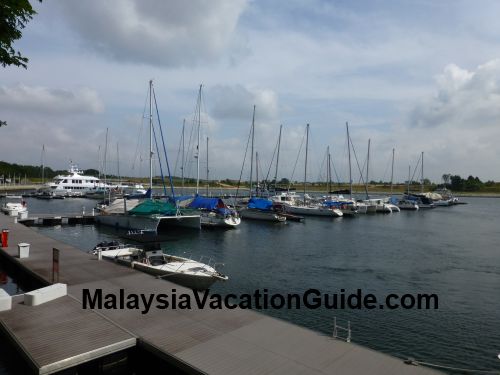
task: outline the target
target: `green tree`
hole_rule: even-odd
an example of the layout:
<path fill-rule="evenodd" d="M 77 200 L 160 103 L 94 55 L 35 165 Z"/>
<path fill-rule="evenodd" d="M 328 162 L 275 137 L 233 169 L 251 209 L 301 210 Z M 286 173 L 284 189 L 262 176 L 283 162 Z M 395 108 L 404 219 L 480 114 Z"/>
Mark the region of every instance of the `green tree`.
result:
<path fill-rule="evenodd" d="M 0 64 L 4 67 L 12 65 L 27 68 L 28 58 L 22 56 L 20 52 L 15 50 L 12 46 L 14 42 L 22 37 L 22 30 L 31 19 L 36 12 L 32 7 L 28 0 L 2 0 L 0 3 Z"/>
<path fill-rule="evenodd" d="M 4 67 L 12 65 L 19 66 L 27 68 L 28 58 L 22 56 L 19 51 L 14 50 L 12 46 L 14 42 L 22 37 L 22 30 L 31 19 L 36 12 L 32 7 L 28 0 L 0 0 L 0 64 Z M 7 122 L 0 120 L 0 127 L 7 125 Z"/>

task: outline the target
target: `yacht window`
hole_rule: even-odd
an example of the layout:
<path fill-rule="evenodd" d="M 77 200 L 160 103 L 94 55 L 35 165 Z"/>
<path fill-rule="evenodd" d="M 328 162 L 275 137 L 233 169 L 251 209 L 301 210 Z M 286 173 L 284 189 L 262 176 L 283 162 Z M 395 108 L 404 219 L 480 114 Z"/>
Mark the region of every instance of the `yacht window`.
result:
<path fill-rule="evenodd" d="M 66 183 L 67 183 L 67 180 L 65 179 L 61 182 Z"/>

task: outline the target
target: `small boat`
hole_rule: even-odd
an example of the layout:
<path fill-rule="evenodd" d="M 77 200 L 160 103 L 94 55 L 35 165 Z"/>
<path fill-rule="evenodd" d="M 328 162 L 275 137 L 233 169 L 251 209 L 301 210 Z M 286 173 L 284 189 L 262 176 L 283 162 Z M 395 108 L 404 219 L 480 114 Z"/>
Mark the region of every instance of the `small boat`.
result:
<path fill-rule="evenodd" d="M 292 205 L 286 206 L 286 210 L 288 213 L 301 215 L 312 216 L 340 217 L 344 216 L 343 215 L 342 211 L 332 206 L 332 207 L 327 206 L 323 205 L 314 205 L 303 205 L 302 206 L 296 205 Z"/>
<path fill-rule="evenodd" d="M 247 219 L 267 221 L 276 222 L 286 222 L 286 217 L 277 212 L 273 210 L 273 202 L 269 200 L 261 198 L 252 197 L 249 201 L 247 207 L 240 210 L 239 213 L 242 218 Z"/>
<path fill-rule="evenodd" d="M 400 200 L 399 200 L 397 205 L 400 209 L 401 210 L 418 210 L 419 208 L 419 206 L 415 200 L 402 199 Z"/>
<path fill-rule="evenodd" d="M 211 198 L 196 196 L 187 207 L 199 210 L 201 218 L 201 225 L 207 227 L 217 227 L 234 228 L 241 223 L 241 219 L 236 211 L 230 208 L 219 198 Z"/>
<path fill-rule="evenodd" d="M 21 212 L 25 212 L 27 211 L 27 207 L 26 203 L 22 198 L 21 196 L 10 196 L 9 195 L 5 196 L 5 200 L 22 200 L 19 202 L 10 202 L 6 201 L 0 210 L 9 216 L 17 216 Z"/>
<path fill-rule="evenodd" d="M 217 281 L 227 281 L 228 277 L 217 271 L 213 266 L 190 259 L 163 253 L 158 243 L 149 246 L 143 250 L 135 247 L 131 247 L 121 244 L 116 241 L 99 243 L 90 253 L 131 267 L 146 273 L 181 285 L 196 290 L 204 290 L 209 289 L 211 285 Z"/>

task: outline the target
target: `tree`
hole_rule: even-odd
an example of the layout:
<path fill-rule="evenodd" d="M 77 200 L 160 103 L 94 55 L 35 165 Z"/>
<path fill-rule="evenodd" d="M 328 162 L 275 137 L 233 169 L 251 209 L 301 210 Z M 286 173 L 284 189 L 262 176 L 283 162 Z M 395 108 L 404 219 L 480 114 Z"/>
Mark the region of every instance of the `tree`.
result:
<path fill-rule="evenodd" d="M 36 14 L 28 0 L 0 0 L 0 64 L 4 67 L 12 65 L 19 66 L 27 68 L 28 58 L 22 56 L 19 51 L 15 51 L 12 46 L 13 42 L 21 38 L 22 34 L 21 30 L 25 28 L 26 24 L 31 20 L 33 15 Z M 7 125 L 7 122 L 0 120 L 0 127 Z"/>
<path fill-rule="evenodd" d="M 28 0 L 2 0 L 0 3 L 0 63 L 4 67 L 12 65 L 27 68 L 28 58 L 22 56 L 19 51 L 14 50 L 12 46 L 14 42 L 22 37 L 22 30 L 31 19 L 36 12 L 32 7 Z"/>

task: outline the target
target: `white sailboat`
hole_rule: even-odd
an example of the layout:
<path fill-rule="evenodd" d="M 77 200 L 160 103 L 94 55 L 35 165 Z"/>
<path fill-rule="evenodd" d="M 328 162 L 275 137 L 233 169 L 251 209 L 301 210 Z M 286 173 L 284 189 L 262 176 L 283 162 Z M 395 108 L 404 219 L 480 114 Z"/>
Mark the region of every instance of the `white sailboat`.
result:
<path fill-rule="evenodd" d="M 304 194 L 303 204 L 301 204 L 297 201 L 293 204 L 288 205 L 284 206 L 287 213 L 295 215 L 318 216 L 335 217 L 339 217 L 343 216 L 342 211 L 332 206 L 328 206 L 320 204 L 313 204 L 307 202 L 307 195 L 306 191 L 307 173 L 308 149 L 309 123 L 306 126 L 306 140 L 305 157 L 304 180 L 304 187 L 303 196 Z"/>

